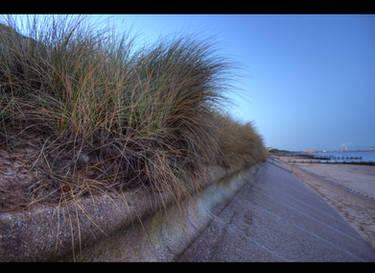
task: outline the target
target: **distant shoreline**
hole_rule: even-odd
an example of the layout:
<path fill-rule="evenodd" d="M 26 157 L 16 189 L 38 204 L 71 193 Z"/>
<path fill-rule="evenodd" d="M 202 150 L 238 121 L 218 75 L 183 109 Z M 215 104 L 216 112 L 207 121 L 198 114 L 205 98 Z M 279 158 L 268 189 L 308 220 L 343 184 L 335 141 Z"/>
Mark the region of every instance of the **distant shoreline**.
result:
<path fill-rule="evenodd" d="M 310 163 L 323 164 L 343 164 L 360 165 L 375 166 L 375 161 L 366 157 L 362 159 L 362 156 L 355 155 L 351 156 L 342 156 L 333 155 L 329 153 L 323 153 L 327 155 L 323 155 L 322 153 L 314 153 L 314 154 L 298 152 L 282 151 L 270 151 L 270 155 L 276 156 L 280 156 L 291 159 L 287 159 L 288 163 L 307 163 L 312 164 Z M 371 152 L 373 151 L 368 151 Z"/>
<path fill-rule="evenodd" d="M 362 162 L 348 161 L 338 162 L 340 161 L 327 162 L 323 162 L 320 160 L 291 160 L 286 162 L 291 163 L 298 163 L 315 164 L 345 164 L 358 165 L 362 165 L 375 166 L 375 162 L 370 162 L 372 161 L 366 162 Z"/>

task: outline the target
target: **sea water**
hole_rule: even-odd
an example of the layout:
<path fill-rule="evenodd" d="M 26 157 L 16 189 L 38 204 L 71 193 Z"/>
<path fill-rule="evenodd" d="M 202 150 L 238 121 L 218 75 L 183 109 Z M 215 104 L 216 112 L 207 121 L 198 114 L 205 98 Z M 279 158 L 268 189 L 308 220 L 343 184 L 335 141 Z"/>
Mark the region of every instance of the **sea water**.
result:
<path fill-rule="evenodd" d="M 354 152 L 350 151 L 346 151 L 348 152 L 324 152 L 311 154 L 309 155 L 313 155 L 316 158 L 322 157 L 327 158 L 329 158 L 329 160 L 325 160 L 325 159 L 322 161 L 335 162 L 374 162 L 375 164 L 375 151 L 358 151 Z"/>

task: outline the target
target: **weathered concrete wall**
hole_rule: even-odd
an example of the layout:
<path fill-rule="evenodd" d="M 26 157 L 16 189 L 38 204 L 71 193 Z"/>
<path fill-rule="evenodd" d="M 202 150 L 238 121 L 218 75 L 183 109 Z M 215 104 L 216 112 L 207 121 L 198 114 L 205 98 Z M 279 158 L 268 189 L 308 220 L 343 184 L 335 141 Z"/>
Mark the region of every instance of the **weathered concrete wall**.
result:
<path fill-rule="evenodd" d="M 129 193 L 125 196 L 104 196 L 94 199 L 87 198 L 71 202 L 66 206 L 44 207 L 25 212 L 0 214 L 0 261 L 166 261 L 170 261 L 188 245 L 210 221 L 208 210 L 217 210 L 224 206 L 245 183 L 252 179 L 259 166 L 258 165 L 249 169 L 229 174 L 219 168 L 213 170 L 211 180 L 204 190 L 177 206 L 170 197 L 166 196 L 168 207 L 163 209 L 158 199 L 153 196 L 144 192 L 135 192 Z"/>

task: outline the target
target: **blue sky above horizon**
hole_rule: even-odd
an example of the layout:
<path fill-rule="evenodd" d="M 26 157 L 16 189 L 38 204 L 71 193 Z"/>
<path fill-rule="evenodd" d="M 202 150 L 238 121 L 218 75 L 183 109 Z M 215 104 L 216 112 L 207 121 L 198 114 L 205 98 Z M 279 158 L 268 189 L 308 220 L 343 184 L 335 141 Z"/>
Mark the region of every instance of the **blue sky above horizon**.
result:
<path fill-rule="evenodd" d="M 344 145 L 351 149 L 375 147 L 375 15 L 325 15 L 294 15 L 290 14 L 272 15 L 249 14 L 171 15 L 102 14 L 104 15 L 86 15 L 90 18 L 113 25 L 119 33 L 123 31 L 137 36 L 138 44 L 150 43 L 168 35 L 192 35 L 199 40 L 209 38 L 215 41 L 216 54 L 229 59 L 240 65 L 241 70 L 233 71 L 239 75 L 231 83 L 235 89 L 229 98 L 237 105 L 227 109 L 234 118 L 244 122 L 251 121 L 262 136 L 266 146 L 290 150 L 303 150 L 322 149 L 333 150 L 342 149 Z M 235 95 L 235 90 L 239 90 L 239 95 Z"/>

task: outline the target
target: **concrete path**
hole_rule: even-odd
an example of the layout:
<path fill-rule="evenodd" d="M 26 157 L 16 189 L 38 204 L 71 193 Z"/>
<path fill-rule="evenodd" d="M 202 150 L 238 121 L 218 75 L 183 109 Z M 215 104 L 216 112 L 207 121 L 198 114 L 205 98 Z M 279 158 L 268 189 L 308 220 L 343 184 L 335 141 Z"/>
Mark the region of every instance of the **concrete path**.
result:
<path fill-rule="evenodd" d="M 375 252 L 337 212 L 315 193 L 297 179 L 294 175 L 275 165 L 268 162 L 258 171 L 256 178 L 253 183 L 248 183 L 235 195 L 233 199 L 226 207 L 216 214 L 211 212 L 212 221 L 208 226 L 175 261 L 200 262 L 352 262 L 375 262 Z"/>

